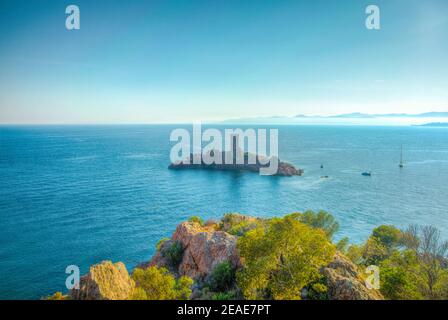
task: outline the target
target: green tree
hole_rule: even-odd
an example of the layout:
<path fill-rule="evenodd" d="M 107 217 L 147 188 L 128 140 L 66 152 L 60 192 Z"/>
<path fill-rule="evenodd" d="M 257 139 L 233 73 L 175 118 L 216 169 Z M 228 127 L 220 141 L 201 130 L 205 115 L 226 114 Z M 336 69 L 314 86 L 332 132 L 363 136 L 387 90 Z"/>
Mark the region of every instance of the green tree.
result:
<path fill-rule="evenodd" d="M 380 266 L 381 274 L 380 273 L 381 281 L 380 291 L 387 299 L 396 300 L 416 300 L 423 299 L 423 296 L 419 290 L 421 281 L 418 275 L 418 267 L 417 260 L 414 253 L 408 250 L 406 251 L 396 251 L 387 259 L 382 262 Z"/>
<path fill-rule="evenodd" d="M 353 244 L 349 246 L 345 254 L 351 261 L 358 265 L 361 265 L 363 262 L 363 255 L 362 257 L 363 251 L 363 247 L 364 246 L 360 245 Z"/>
<path fill-rule="evenodd" d="M 382 261 L 388 257 L 389 253 L 387 248 L 380 242 L 374 237 L 370 237 L 367 241 L 363 247 L 362 252 L 363 264 L 366 265 L 379 265 L 381 261 Z"/>
<path fill-rule="evenodd" d="M 137 300 L 166 300 L 187 299 L 191 294 L 191 287 L 193 283 L 193 279 L 186 277 L 182 277 L 177 280 L 170 274 L 166 268 L 157 268 L 155 265 L 146 269 L 135 269 L 132 278 L 135 282 L 137 287 L 131 298 Z"/>
<path fill-rule="evenodd" d="M 418 300 L 423 298 L 419 291 L 418 288 L 413 281 L 413 275 L 405 270 L 404 268 L 398 267 L 389 268 L 381 268 L 381 292 L 387 299 L 396 300 Z"/>
<path fill-rule="evenodd" d="M 310 226 L 314 228 L 318 228 L 324 230 L 325 234 L 327 235 L 328 239 L 332 239 L 334 235 L 339 229 L 339 224 L 336 220 L 332 215 L 325 211 L 320 211 L 317 213 L 309 210 L 298 216 L 299 221 Z"/>
<path fill-rule="evenodd" d="M 248 232 L 238 240 L 238 248 L 244 264 L 243 269 L 237 273 L 237 282 L 245 298 L 250 299 L 301 299 L 300 292 L 303 287 L 320 279 L 319 269 L 330 262 L 334 255 L 335 249 L 322 230 L 313 229 L 297 220 L 292 214 L 283 218 L 272 218 L 266 226 L 260 226 Z"/>
<path fill-rule="evenodd" d="M 378 241 L 378 242 L 384 246 L 389 250 L 391 250 L 397 247 L 402 242 L 402 238 L 403 236 L 401 231 L 395 227 L 390 225 L 381 225 L 373 230 L 372 233 L 372 237 L 375 237 Z"/>
<path fill-rule="evenodd" d="M 422 290 L 424 295 L 429 299 L 439 299 L 443 297 L 443 284 L 447 270 L 448 241 L 443 241 L 439 230 L 432 226 L 426 226 L 422 227 L 414 226 L 410 226 L 405 232 L 403 237 L 405 246 L 414 253 L 418 263 L 419 269 L 418 275 L 423 279 L 423 286 Z"/>
<path fill-rule="evenodd" d="M 349 238 L 347 237 L 345 237 L 343 238 L 337 242 L 336 246 L 337 250 L 343 253 L 346 253 L 348 249 L 349 245 Z"/>

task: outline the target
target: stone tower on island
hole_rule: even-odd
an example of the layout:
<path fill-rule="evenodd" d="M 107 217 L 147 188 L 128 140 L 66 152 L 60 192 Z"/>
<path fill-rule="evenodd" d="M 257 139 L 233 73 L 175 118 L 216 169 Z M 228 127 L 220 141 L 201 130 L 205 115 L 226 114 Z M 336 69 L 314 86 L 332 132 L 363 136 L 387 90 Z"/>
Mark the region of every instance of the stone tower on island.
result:
<path fill-rule="evenodd" d="M 231 135 L 231 142 L 232 160 L 232 164 L 234 165 L 238 164 L 237 163 L 238 156 L 240 154 L 240 158 L 244 156 L 239 153 L 241 153 L 241 149 L 239 145 L 239 136 L 238 134 L 235 134 Z M 243 159 L 243 163 L 240 164 L 244 164 L 244 159 L 242 158 Z"/>

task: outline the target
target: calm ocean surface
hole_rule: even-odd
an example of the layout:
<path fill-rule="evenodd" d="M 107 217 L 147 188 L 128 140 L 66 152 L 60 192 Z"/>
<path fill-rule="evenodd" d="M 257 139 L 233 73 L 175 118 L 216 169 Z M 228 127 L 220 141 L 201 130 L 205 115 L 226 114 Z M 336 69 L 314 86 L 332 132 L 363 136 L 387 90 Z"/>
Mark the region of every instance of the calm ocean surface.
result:
<path fill-rule="evenodd" d="M 280 158 L 306 170 L 303 177 L 286 178 L 261 176 L 251 173 L 199 171 L 168 171 L 170 147 L 169 135 L 174 126 L 54 126 L 0 127 L 0 299 L 38 298 L 65 289 L 65 266 L 76 264 L 84 274 L 90 265 L 104 260 L 123 261 L 129 269 L 151 257 L 158 240 L 171 234 L 178 223 L 193 215 L 215 219 L 230 211 L 259 216 L 271 216 L 309 209 L 324 209 L 336 216 L 342 226 L 337 237 L 347 236 L 354 242 L 364 241 L 374 227 L 381 224 L 392 224 L 402 227 L 412 224 L 430 224 L 438 227 L 448 239 L 448 128 L 355 126 L 279 126 Z M 405 169 L 398 169 L 401 143 L 404 147 Z M 360 172 L 372 170 L 372 177 L 363 177 Z M 330 179 L 319 179 L 327 174 Z"/>

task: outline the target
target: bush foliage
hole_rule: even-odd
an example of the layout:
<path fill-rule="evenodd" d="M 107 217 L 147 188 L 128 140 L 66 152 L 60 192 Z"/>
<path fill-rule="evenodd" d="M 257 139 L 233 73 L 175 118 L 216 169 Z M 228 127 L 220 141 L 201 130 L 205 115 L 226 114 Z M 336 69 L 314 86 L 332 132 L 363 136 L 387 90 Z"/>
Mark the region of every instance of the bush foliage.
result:
<path fill-rule="evenodd" d="M 210 277 L 209 286 L 212 291 L 219 292 L 223 292 L 228 290 L 232 288 L 235 282 L 235 270 L 230 262 L 226 261 L 217 265 L 212 272 Z"/>
<path fill-rule="evenodd" d="M 203 219 L 197 216 L 194 216 L 190 217 L 188 221 L 190 222 L 197 223 L 202 226 L 204 225 L 204 223 Z"/>
<path fill-rule="evenodd" d="M 181 242 L 177 241 L 175 241 L 167 248 L 161 252 L 163 257 L 165 257 L 168 261 L 168 262 L 171 267 L 176 269 L 182 261 L 183 255 L 184 250 Z"/>
<path fill-rule="evenodd" d="M 380 290 L 387 299 L 397 300 L 436 299 L 448 299 L 448 257 L 448 242 L 440 240 L 440 232 L 436 228 L 429 226 L 424 227 L 412 226 L 403 232 L 393 226 L 382 225 L 374 229 L 371 235 L 363 245 L 351 245 L 347 251 L 347 256 L 360 266 L 376 265 L 380 267 Z"/>
<path fill-rule="evenodd" d="M 132 277 L 136 284 L 136 288 L 131 298 L 133 300 L 184 300 L 189 298 L 191 294 L 191 287 L 193 283 L 192 279 L 188 277 L 182 277 L 177 280 L 173 277 L 166 268 L 158 268 L 153 266 L 146 269 L 135 269 Z"/>
<path fill-rule="evenodd" d="M 336 250 L 322 230 L 309 227 L 298 220 L 296 215 L 288 215 L 283 218 L 273 218 L 264 226 L 260 226 L 248 232 L 238 240 L 238 248 L 244 263 L 243 269 L 237 273 L 237 283 L 246 299 L 301 299 L 301 288 L 320 279 L 319 269 L 330 262 Z"/>

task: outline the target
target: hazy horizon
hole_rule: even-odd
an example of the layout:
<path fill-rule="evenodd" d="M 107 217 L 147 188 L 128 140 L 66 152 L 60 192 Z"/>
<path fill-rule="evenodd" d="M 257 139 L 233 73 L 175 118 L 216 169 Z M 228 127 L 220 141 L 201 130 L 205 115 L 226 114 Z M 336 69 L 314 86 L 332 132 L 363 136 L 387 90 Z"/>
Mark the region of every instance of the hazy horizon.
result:
<path fill-rule="evenodd" d="M 62 0 L 33 2 L 19 0 L 0 2 L 0 124 L 113 124 L 218 122 L 236 118 L 281 116 L 290 117 L 300 114 L 329 115 L 357 112 L 374 114 L 383 113 L 422 113 L 448 110 L 448 29 L 447 2 L 442 0 L 419 1 L 415 0 L 375 1 L 381 10 L 381 30 L 367 30 L 365 26 L 365 10 L 371 1 L 357 0 L 299 2 L 290 0 L 257 2 L 227 1 L 136 1 L 125 7 L 118 1 L 76 1 L 81 13 L 81 29 L 69 31 L 65 28 L 65 9 L 68 3 Z"/>

